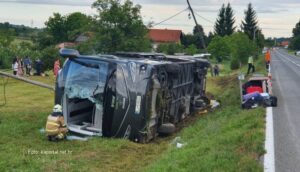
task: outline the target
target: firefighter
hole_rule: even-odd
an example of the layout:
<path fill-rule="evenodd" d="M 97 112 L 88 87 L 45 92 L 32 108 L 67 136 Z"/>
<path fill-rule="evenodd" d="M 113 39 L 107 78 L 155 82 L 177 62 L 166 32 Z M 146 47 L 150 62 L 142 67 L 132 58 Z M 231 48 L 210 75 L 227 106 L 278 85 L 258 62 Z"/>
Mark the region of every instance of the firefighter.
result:
<path fill-rule="evenodd" d="M 66 134 L 68 131 L 64 122 L 64 118 L 62 112 L 62 106 L 58 104 L 54 106 L 52 114 L 48 116 L 46 126 L 46 133 L 49 141 L 56 141 L 65 139 L 66 135 Z"/>

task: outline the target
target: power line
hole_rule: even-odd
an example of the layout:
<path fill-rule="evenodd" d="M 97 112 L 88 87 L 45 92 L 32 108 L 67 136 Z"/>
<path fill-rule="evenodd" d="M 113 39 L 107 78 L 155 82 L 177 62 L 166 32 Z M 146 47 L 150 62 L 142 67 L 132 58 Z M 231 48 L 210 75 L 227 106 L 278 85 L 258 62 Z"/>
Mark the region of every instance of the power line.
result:
<path fill-rule="evenodd" d="M 188 8 L 185 8 L 185 9 L 173 15 L 172 16 L 165 19 L 159 22 L 152 25 L 153 27 L 161 24 L 175 17 L 188 10 Z"/>
<path fill-rule="evenodd" d="M 165 26 L 174 26 L 189 27 L 193 27 L 196 25 L 190 24 L 186 24 L 182 25 L 182 22 L 181 24 L 171 23 L 164 23 L 160 25 Z M 213 25 L 200 25 L 205 28 L 209 28 L 214 27 Z"/>
<path fill-rule="evenodd" d="M 213 24 L 215 23 L 210 20 L 200 15 L 196 12 L 195 13 L 196 15 L 206 21 L 212 24 Z"/>
<path fill-rule="evenodd" d="M 261 29 L 270 30 L 283 30 L 288 31 L 286 30 L 290 30 L 292 29 L 284 28 L 275 28 L 265 27 L 261 27 Z"/>

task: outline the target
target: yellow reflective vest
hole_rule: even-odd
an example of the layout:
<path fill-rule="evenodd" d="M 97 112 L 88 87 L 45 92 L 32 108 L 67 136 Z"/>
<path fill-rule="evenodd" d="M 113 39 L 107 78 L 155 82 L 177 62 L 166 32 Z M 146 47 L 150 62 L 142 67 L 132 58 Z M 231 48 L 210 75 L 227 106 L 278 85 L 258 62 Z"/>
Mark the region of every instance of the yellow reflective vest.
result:
<path fill-rule="evenodd" d="M 253 57 L 251 55 L 248 59 L 248 64 L 253 64 Z"/>

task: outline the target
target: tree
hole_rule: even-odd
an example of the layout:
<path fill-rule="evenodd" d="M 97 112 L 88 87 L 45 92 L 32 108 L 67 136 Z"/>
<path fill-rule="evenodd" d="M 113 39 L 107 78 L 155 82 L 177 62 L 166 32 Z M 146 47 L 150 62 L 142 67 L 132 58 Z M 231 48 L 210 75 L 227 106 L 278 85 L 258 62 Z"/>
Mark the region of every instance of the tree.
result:
<path fill-rule="evenodd" d="M 57 41 L 54 41 L 54 37 L 52 35 L 45 31 L 43 31 L 36 34 L 38 35 L 32 38 L 32 39 L 35 44 L 36 44 L 38 49 L 41 50 L 51 45 L 58 43 Z"/>
<path fill-rule="evenodd" d="M 65 26 L 66 21 L 65 17 L 58 13 L 54 13 L 52 18 L 51 16 L 45 23 L 46 27 L 46 31 L 53 37 L 53 41 L 56 43 L 62 42 L 67 40 L 67 37 L 68 39 L 66 24 Z"/>
<path fill-rule="evenodd" d="M 191 45 L 196 45 L 197 43 L 196 44 L 196 39 L 195 35 L 191 34 L 182 34 L 181 40 L 181 44 L 186 48 L 190 46 Z"/>
<path fill-rule="evenodd" d="M 41 38 L 37 38 L 41 41 L 41 44 L 48 43 L 46 42 L 50 43 L 49 45 L 68 41 L 69 42 L 73 41 L 77 38 L 76 37 L 83 33 L 91 30 L 93 22 L 92 18 L 86 15 L 79 12 L 75 12 L 68 15 L 62 16 L 62 15 L 58 13 L 54 13 L 53 16 L 49 17 L 48 22 L 47 20 L 45 24 L 46 26 L 46 32 L 42 32 L 43 36 Z"/>
<path fill-rule="evenodd" d="M 14 33 L 14 31 L 10 29 L 1 29 L 0 32 L 0 55 L 1 53 L 0 60 L 0 68 L 4 68 L 8 67 L 11 63 L 13 57 L 11 56 L 12 52 L 12 48 L 11 50 L 10 45 L 12 44 Z"/>
<path fill-rule="evenodd" d="M 295 28 L 293 28 L 293 36 L 291 41 L 290 46 L 289 48 L 295 50 L 299 50 L 300 48 L 300 20 L 295 26 Z"/>
<path fill-rule="evenodd" d="M 241 64 L 246 64 L 247 60 L 250 55 L 255 55 L 257 49 L 255 43 L 249 39 L 247 35 L 241 32 L 236 32 L 238 33 L 233 33 L 232 35 L 223 37 L 217 36 L 214 37 L 208 47 L 208 50 L 217 61 L 220 62 L 223 60 L 230 60 L 231 64 L 231 68 L 234 69 L 238 68 Z"/>
<path fill-rule="evenodd" d="M 290 44 L 290 49 L 295 50 L 300 50 L 300 36 L 295 36 L 297 37 L 293 37 Z"/>
<path fill-rule="evenodd" d="M 253 40 L 256 33 L 258 29 L 257 23 L 258 24 L 256 13 L 253 8 L 251 3 L 249 3 L 248 6 L 247 10 L 245 12 L 245 16 L 244 21 L 242 21 L 241 29 L 242 29 L 245 34 L 247 34 L 250 39 Z"/>
<path fill-rule="evenodd" d="M 14 39 L 13 37 L 14 35 L 14 31 L 10 29 L 6 30 L 0 30 L 0 47 L 8 47 Z"/>
<path fill-rule="evenodd" d="M 226 37 L 216 36 L 211 40 L 211 41 L 207 49 L 218 62 L 220 62 L 224 60 L 224 59 L 228 59 L 230 55 L 231 51 L 231 50 L 227 42 L 226 43 L 227 39 Z"/>
<path fill-rule="evenodd" d="M 147 36 L 148 31 L 146 27 L 143 23 L 140 13 L 141 6 L 135 5 L 129 0 L 122 1 L 120 0 L 98 0 L 92 5 L 99 13 L 96 19 L 97 30 L 96 38 L 97 36 L 96 45 L 96 49 L 101 52 L 127 51 L 147 51 L 151 48 L 149 39 Z"/>
<path fill-rule="evenodd" d="M 226 8 L 225 11 L 225 24 L 224 22 L 225 28 L 224 26 L 225 30 L 225 35 L 230 35 L 234 33 L 236 27 L 234 25 L 235 21 L 232 8 L 231 7 L 230 3 L 228 3 Z"/>
<path fill-rule="evenodd" d="M 296 25 L 294 29 L 293 27 L 293 37 L 295 37 L 300 36 L 300 20 Z"/>
<path fill-rule="evenodd" d="M 184 47 L 187 48 L 192 45 L 195 46 L 196 46 L 197 49 L 202 49 L 204 48 L 202 42 L 201 37 L 203 37 L 205 44 L 208 45 L 209 41 L 210 41 L 206 35 L 205 34 L 202 26 L 200 25 L 193 27 L 193 34 L 183 34 L 181 38 L 181 42 Z"/>
<path fill-rule="evenodd" d="M 247 35 L 241 32 L 240 32 L 232 34 L 230 37 L 227 38 L 227 46 L 228 44 L 231 50 L 231 60 L 233 61 L 237 60 L 239 63 L 246 64 L 247 62 L 248 57 L 251 55 L 255 55 L 257 51 L 255 43 L 249 39 Z"/>
<path fill-rule="evenodd" d="M 265 38 L 263 34 L 261 29 L 258 29 L 256 33 L 255 39 L 256 39 L 257 48 L 262 49 L 265 45 Z"/>
<path fill-rule="evenodd" d="M 266 43 L 264 45 L 267 47 L 271 47 L 275 45 L 275 39 L 269 38 L 267 38 L 267 40 L 266 38 L 264 42 Z"/>
<path fill-rule="evenodd" d="M 66 17 L 65 25 L 67 32 L 68 41 L 73 41 L 77 38 L 76 37 L 85 32 L 91 30 L 91 29 L 93 22 L 92 18 L 84 14 L 79 12 L 75 12 L 67 16 Z"/>
<path fill-rule="evenodd" d="M 215 24 L 214 28 L 215 32 L 216 35 L 221 36 L 225 36 L 226 32 L 225 34 L 225 14 L 226 8 L 225 10 L 225 6 L 224 3 L 219 11 L 218 17 Z"/>
<path fill-rule="evenodd" d="M 209 45 L 214 36 L 215 35 L 211 32 L 210 31 L 207 37 L 206 44 Z"/>
<path fill-rule="evenodd" d="M 203 39 L 205 45 L 207 41 L 206 40 L 207 38 L 204 32 L 204 30 L 202 26 L 200 25 L 198 25 L 193 28 L 193 33 L 195 38 L 194 38 L 195 40 L 194 44 L 196 45 L 198 49 L 204 49 L 204 46 L 202 40 Z"/>
<path fill-rule="evenodd" d="M 158 52 L 167 54 L 172 55 L 174 55 L 176 53 L 182 53 L 184 48 L 182 45 L 175 43 L 170 43 L 166 44 L 160 44 L 157 49 Z"/>
<path fill-rule="evenodd" d="M 53 46 L 50 46 L 46 48 L 41 51 L 41 56 L 39 58 L 42 60 L 43 64 L 43 69 L 46 70 L 53 69 L 53 65 L 55 60 L 56 60 L 57 57 L 59 57 L 58 49 Z"/>
<path fill-rule="evenodd" d="M 188 46 L 184 51 L 187 55 L 193 55 L 199 53 L 199 49 L 195 46 L 197 45 L 192 44 Z"/>

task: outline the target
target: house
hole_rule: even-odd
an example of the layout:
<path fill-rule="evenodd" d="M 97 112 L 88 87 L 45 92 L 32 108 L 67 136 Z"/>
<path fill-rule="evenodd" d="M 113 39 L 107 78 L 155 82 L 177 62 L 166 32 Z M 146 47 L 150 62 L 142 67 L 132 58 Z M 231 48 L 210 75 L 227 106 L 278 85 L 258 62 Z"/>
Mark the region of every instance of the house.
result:
<path fill-rule="evenodd" d="M 78 44 L 82 43 L 87 41 L 94 36 L 94 33 L 92 32 L 86 32 L 81 34 L 75 39 L 75 43 Z"/>
<path fill-rule="evenodd" d="M 56 45 L 56 48 L 60 48 L 58 49 L 65 48 L 73 48 L 80 44 L 85 42 L 89 40 L 90 38 L 94 36 L 94 33 L 90 32 L 86 32 L 81 34 L 73 41 L 75 42 L 63 42 Z"/>
<path fill-rule="evenodd" d="M 156 50 L 159 44 L 170 43 L 176 43 L 180 44 L 181 42 L 182 32 L 181 30 L 177 30 L 161 29 L 149 29 L 149 37 L 152 42 L 152 47 L 155 51 Z"/>

